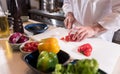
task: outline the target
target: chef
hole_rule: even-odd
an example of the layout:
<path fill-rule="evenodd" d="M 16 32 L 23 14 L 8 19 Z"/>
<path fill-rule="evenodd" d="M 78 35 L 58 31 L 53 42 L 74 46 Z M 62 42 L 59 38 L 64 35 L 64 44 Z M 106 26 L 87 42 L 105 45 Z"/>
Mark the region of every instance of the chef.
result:
<path fill-rule="evenodd" d="M 74 34 L 72 38 L 73 40 L 80 41 L 86 38 L 94 37 L 98 37 L 108 41 L 112 41 L 113 36 L 115 31 L 118 31 L 116 30 L 120 29 L 120 0 L 112 0 L 114 1 L 110 0 L 64 0 L 63 9 L 63 10 L 65 13 L 65 17 L 66 17 L 64 21 L 64 23 L 66 27 L 66 28 L 70 29 L 70 33 L 73 33 L 74 31 Z"/>

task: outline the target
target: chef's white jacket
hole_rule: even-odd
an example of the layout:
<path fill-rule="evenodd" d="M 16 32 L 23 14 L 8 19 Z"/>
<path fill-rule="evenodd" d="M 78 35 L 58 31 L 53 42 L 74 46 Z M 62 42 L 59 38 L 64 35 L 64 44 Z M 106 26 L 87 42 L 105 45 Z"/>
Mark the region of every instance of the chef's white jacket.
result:
<path fill-rule="evenodd" d="M 64 0 L 63 10 L 65 13 L 66 15 L 69 12 L 73 12 L 75 18 L 80 25 L 92 25 L 96 23 L 98 23 L 102 26 L 108 30 L 97 37 L 99 37 L 103 39 L 108 41 L 112 41 L 113 36 L 115 31 L 118 31 L 116 30 L 120 29 L 120 0 L 112 0 L 114 1 L 110 0 Z"/>

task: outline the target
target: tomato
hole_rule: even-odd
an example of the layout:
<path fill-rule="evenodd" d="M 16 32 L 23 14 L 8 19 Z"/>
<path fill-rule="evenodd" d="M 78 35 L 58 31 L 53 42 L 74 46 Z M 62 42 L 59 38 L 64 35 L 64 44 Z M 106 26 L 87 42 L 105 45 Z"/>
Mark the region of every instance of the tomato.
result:
<path fill-rule="evenodd" d="M 23 50 L 27 52 L 31 52 L 37 50 L 38 48 L 37 49 L 38 45 L 38 42 L 29 42 L 27 43 L 26 43 L 22 49 Z"/>
<path fill-rule="evenodd" d="M 59 40 L 64 40 L 66 38 L 63 37 Z"/>
<path fill-rule="evenodd" d="M 70 41 L 70 37 L 68 36 L 66 36 L 65 39 L 65 41 L 68 41 L 66 42 Z"/>
<path fill-rule="evenodd" d="M 34 45 L 36 48 L 38 46 L 38 42 L 35 42 Z"/>
<path fill-rule="evenodd" d="M 90 56 L 92 54 L 88 51 L 84 51 L 83 54 L 86 56 Z"/>
<path fill-rule="evenodd" d="M 76 41 L 74 40 L 73 39 L 74 34 L 70 34 L 70 41 Z"/>
<path fill-rule="evenodd" d="M 79 52 L 85 55 L 86 56 L 90 56 L 90 55 L 92 51 L 92 47 L 89 43 L 85 43 L 87 44 L 84 44 L 78 47 L 77 51 L 78 49 L 78 53 Z"/>
<path fill-rule="evenodd" d="M 26 43 L 25 46 L 26 47 L 30 47 L 31 46 L 30 43 Z"/>
<path fill-rule="evenodd" d="M 74 34 L 69 34 L 66 36 L 61 38 L 61 40 L 63 40 L 67 42 L 72 41 L 70 42 L 77 41 L 72 39 L 72 38 Z"/>

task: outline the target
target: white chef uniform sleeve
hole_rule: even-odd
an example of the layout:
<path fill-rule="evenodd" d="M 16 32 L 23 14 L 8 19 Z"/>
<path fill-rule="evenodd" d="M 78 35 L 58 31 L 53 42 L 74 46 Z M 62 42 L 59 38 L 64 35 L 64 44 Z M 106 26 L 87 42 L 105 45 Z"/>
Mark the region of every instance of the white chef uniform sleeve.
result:
<path fill-rule="evenodd" d="M 65 17 L 68 12 L 72 12 L 72 10 L 71 1 L 69 0 L 64 0 L 63 7 L 62 8 L 65 14 Z"/>
<path fill-rule="evenodd" d="M 98 23 L 102 25 L 100 26 L 102 26 L 107 29 L 109 30 L 118 31 L 116 30 L 120 29 L 120 0 L 119 2 L 115 1 L 113 1 L 118 3 L 111 4 L 112 6 L 112 12 L 107 15 L 100 20 L 99 21 Z M 113 3 L 113 2 L 112 1 L 112 3 Z"/>

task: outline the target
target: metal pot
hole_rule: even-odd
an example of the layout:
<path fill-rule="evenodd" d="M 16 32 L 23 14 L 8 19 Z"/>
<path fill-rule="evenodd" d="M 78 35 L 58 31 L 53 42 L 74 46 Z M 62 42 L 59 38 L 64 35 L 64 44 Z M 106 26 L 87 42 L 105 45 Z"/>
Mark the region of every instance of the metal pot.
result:
<path fill-rule="evenodd" d="M 40 0 L 40 10 L 42 10 L 50 12 L 55 12 L 59 10 L 59 1 L 57 0 Z"/>

